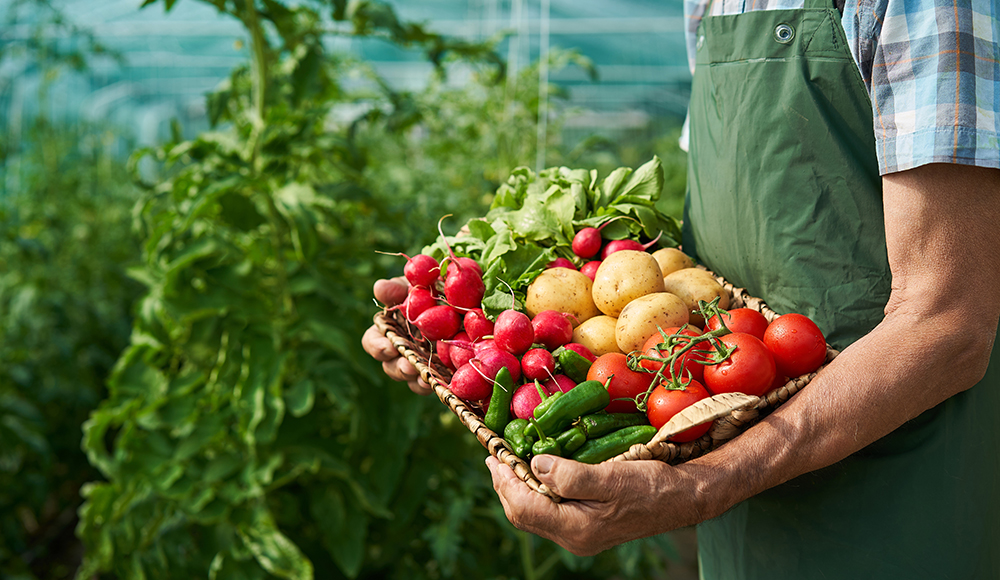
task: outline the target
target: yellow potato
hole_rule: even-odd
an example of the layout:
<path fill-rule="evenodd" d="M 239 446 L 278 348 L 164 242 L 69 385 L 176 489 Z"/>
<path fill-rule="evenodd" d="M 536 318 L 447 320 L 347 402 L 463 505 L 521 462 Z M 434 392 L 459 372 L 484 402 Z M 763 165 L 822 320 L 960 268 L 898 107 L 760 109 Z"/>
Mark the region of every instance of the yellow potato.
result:
<path fill-rule="evenodd" d="M 599 310 L 608 316 L 617 317 L 626 305 L 637 298 L 650 294 L 664 291 L 663 277 L 656 259 L 645 251 L 623 250 L 612 254 L 602 262 L 595 275 L 593 286 L 593 301 Z"/>
<path fill-rule="evenodd" d="M 600 356 L 607 353 L 620 352 L 616 339 L 616 318 L 604 315 L 598 315 L 582 323 L 574 329 L 571 341 L 588 347 L 595 356 Z"/>
<path fill-rule="evenodd" d="M 663 248 L 651 253 L 656 260 L 664 277 L 665 276 L 680 269 L 691 268 L 695 266 L 694 261 L 680 250 L 676 248 Z"/>
<path fill-rule="evenodd" d="M 551 268 L 542 272 L 529 286 L 526 292 L 525 308 L 529 317 L 534 318 L 540 311 L 551 310 L 570 314 L 574 326 L 600 314 L 592 299 L 592 282 L 588 276 L 576 270 L 568 268 Z"/>
<path fill-rule="evenodd" d="M 616 322 L 615 336 L 618 347 L 624 354 L 639 349 L 646 340 L 660 329 L 683 326 L 689 322 L 689 309 L 681 298 L 673 294 L 665 292 L 658 292 L 641 297 L 629 303 L 622 311 Z"/>
<path fill-rule="evenodd" d="M 703 270 L 696 268 L 687 268 L 672 273 L 664 277 L 664 286 L 666 291 L 676 295 L 682 299 L 690 311 L 697 309 L 699 300 L 709 302 L 718 296 L 720 300 L 718 306 L 723 309 L 729 308 L 730 297 L 721 284 L 712 276 Z M 699 314 L 692 312 L 690 322 L 699 326 L 704 326 L 704 318 Z"/>

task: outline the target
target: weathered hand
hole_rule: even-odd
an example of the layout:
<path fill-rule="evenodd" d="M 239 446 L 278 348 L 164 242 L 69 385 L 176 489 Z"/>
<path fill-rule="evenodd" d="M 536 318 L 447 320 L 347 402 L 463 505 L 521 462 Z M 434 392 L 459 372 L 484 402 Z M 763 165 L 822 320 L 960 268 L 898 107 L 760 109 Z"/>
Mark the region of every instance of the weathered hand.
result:
<path fill-rule="evenodd" d="M 408 360 L 400 355 L 398 351 L 387 338 L 380 333 L 376 327 L 372 325 L 364 334 L 362 338 L 362 345 L 366 352 L 377 360 L 382 362 L 384 372 L 394 380 L 407 382 L 410 389 L 417 394 L 425 395 L 431 393 L 429 385 L 421 378 L 415 366 Z M 375 298 L 381 303 L 390 306 L 398 304 L 405 300 L 409 288 L 405 278 L 398 277 L 376 281 L 373 289 Z"/>
<path fill-rule="evenodd" d="M 662 533 L 701 521 L 703 517 L 699 505 L 695 482 L 681 470 L 659 461 L 627 461 L 589 465 L 548 455 L 533 457 L 532 468 L 539 480 L 566 500 L 556 503 L 529 488 L 507 465 L 490 456 L 486 462 L 492 474 L 494 487 L 503 505 L 506 515 L 515 527 L 552 540 L 573 553 L 582 556 L 593 555 L 625 542 Z"/>

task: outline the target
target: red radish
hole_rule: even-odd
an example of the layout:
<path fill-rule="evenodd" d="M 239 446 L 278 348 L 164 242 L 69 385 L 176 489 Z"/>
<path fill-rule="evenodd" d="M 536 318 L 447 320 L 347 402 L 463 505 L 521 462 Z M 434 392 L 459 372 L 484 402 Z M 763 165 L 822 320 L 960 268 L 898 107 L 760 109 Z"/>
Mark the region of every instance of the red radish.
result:
<path fill-rule="evenodd" d="M 433 285 L 440 277 L 440 266 L 437 260 L 428 255 L 420 254 L 408 259 L 403 271 L 406 278 L 412 286 L 419 286 L 428 287 Z"/>
<path fill-rule="evenodd" d="M 521 364 L 515 356 L 505 351 L 494 348 L 484 350 L 478 353 L 470 362 L 485 374 L 490 380 L 494 380 L 497 374 L 501 368 L 507 367 L 513 381 L 520 380 L 522 373 Z"/>
<path fill-rule="evenodd" d="M 435 352 L 443 365 L 453 370 L 456 368 L 451 361 L 450 351 L 451 347 L 445 340 L 438 340 L 435 345 Z"/>
<path fill-rule="evenodd" d="M 516 355 L 522 354 L 528 350 L 534 341 L 534 334 L 531 322 L 526 314 L 514 310 L 504 310 L 497 318 L 494 331 L 494 341 L 498 347 Z"/>
<path fill-rule="evenodd" d="M 558 374 L 543 383 L 543 387 L 550 393 L 554 393 L 557 391 L 567 392 L 578 384 L 565 375 Z"/>
<path fill-rule="evenodd" d="M 445 342 L 449 349 L 449 356 L 452 362 L 452 368 L 457 369 L 463 365 L 475 356 L 474 347 L 467 334 L 463 331 L 459 331 L 452 339 Z"/>
<path fill-rule="evenodd" d="M 577 343 L 567 343 L 564 347 L 575 352 L 579 354 L 585 358 L 592 363 L 597 359 L 596 355 L 587 347 L 581 344 Z"/>
<path fill-rule="evenodd" d="M 541 343 L 549 350 L 553 350 L 569 342 L 572 338 L 573 326 L 566 314 L 553 310 L 540 311 L 531 321 L 534 335 L 534 342 Z"/>
<path fill-rule="evenodd" d="M 478 370 L 474 368 L 471 361 L 457 369 L 453 375 L 449 387 L 453 394 L 466 401 L 481 401 L 490 397 L 493 389 L 492 383 L 482 376 Z"/>
<path fill-rule="evenodd" d="M 491 338 L 487 339 L 482 339 L 478 341 L 474 342 L 473 346 L 474 350 L 477 355 L 483 351 L 489 349 L 496 349 L 497 347 L 494 340 Z"/>
<path fill-rule="evenodd" d="M 457 257 L 452 260 L 462 268 L 467 268 L 471 269 L 477 273 L 481 278 L 483 274 L 481 266 L 474 259 L 466 257 Z"/>
<path fill-rule="evenodd" d="M 592 227 L 584 227 L 573 238 L 571 246 L 574 253 L 581 258 L 589 258 L 594 256 L 601 250 L 602 240 L 599 229 Z"/>
<path fill-rule="evenodd" d="M 535 408 L 541 401 L 541 397 L 534 382 L 529 382 L 517 388 L 512 399 L 512 412 L 516 418 L 526 419 L 533 418 L 533 412 Z M 545 394 L 551 394 L 548 390 Z"/>
<path fill-rule="evenodd" d="M 597 270 L 600 267 L 601 261 L 597 260 L 593 260 L 595 261 L 590 261 L 581 266 L 580 271 L 589 277 L 593 282 L 595 278 Z"/>
<path fill-rule="evenodd" d="M 461 324 L 461 317 L 456 309 L 448 305 L 438 305 L 427 309 L 416 318 L 414 323 L 421 332 L 424 338 L 434 341 L 451 338 L 458 332 Z"/>
<path fill-rule="evenodd" d="M 551 268 L 562 267 L 571 269 L 576 270 L 576 267 L 574 263 L 568 259 L 564 257 L 559 257 L 554 260 L 547 265 L 547 268 Z"/>
<path fill-rule="evenodd" d="M 470 338 L 473 342 L 477 341 L 485 336 L 492 335 L 494 330 L 494 323 L 487 318 L 481 308 L 474 308 L 465 313 L 463 325 Z"/>
<path fill-rule="evenodd" d="M 604 260 L 612 253 L 623 250 L 628 250 L 645 251 L 650 247 L 656 244 L 662 235 L 662 231 L 656 238 L 645 244 L 630 239 L 614 240 L 605 245 L 601 253 L 601 259 Z"/>
<path fill-rule="evenodd" d="M 437 301 L 429 288 L 416 286 L 411 286 L 408 292 L 407 297 L 400 306 L 407 320 L 414 324 L 418 316 L 428 309 L 437 305 Z"/>
<path fill-rule="evenodd" d="M 468 266 L 462 266 L 456 261 L 453 268 L 448 268 L 444 289 L 445 297 L 448 303 L 456 307 L 466 309 L 479 308 L 485 293 L 485 287 L 481 273 Z"/>
<path fill-rule="evenodd" d="M 555 360 L 551 352 L 543 348 L 535 348 L 527 351 L 522 357 L 520 364 L 524 377 L 531 380 L 543 380 L 549 377 L 555 371 Z"/>

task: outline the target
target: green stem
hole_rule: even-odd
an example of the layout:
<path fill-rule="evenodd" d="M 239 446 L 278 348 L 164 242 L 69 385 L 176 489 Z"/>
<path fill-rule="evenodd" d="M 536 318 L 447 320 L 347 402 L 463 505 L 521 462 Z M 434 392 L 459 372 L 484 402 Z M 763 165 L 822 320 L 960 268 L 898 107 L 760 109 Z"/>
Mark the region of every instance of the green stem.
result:
<path fill-rule="evenodd" d="M 251 162 L 256 170 L 257 161 L 260 143 L 260 137 L 264 129 L 267 76 L 266 41 L 259 22 L 254 0 L 246 0 L 244 22 L 251 35 L 251 47 L 253 55 L 251 76 L 253 108 L 252 121 L 253 127 L 250 139 Z"/>
<path fill-rule="evenodd" d="M 520 547 L 522 563 L 525 576 L 525 580 L 537 580 L 537 574 L 534 566 L 533 549 L 531 544 L 532 538 L 530 534 L 523 532 L 519 532 L 520 540 Z"/>

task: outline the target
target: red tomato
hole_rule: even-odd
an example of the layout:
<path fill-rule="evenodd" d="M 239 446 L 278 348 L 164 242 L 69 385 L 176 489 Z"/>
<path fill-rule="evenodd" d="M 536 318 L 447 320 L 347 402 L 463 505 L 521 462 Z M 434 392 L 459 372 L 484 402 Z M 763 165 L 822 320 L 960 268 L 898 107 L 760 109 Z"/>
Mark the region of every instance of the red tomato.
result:
<path fill-rule="evenodd" d="M 687 352 L 680 360 L 680 364 L 675 366 L 675 371 L 679 373 L 679 378 L 686 380 L 689 372 L 692 380 L 703 381 L 704 365 L 698 363 L 697 360 L 705 360 L 705 356 L 692 350 Z M 664 341 L 661 333 L 657 332 L 645 341 L 641 348 L 641 352 L 646 355 L 662 358 L 666 357 L 668 353 L 655 348 Z M 663 329 L 668 336 L 681 331 L 681 334 L 694 337 L 700 336 L 702 333 L 690 326 L 685 326 L 683 331 L 678 327 Z M 640 360 L 640 366 L 655 371 L 666 365 L 652 360 Z M 709 350 L 712 348 L 703 340 L 695 349 L 700 350 Z M 664 376 L 669 378 L 669 371 L 664 369 Z M 673 349 L 678 350 L 683 347 L 679 346 Z"/>
<path fill-rule="evenodd" d="M 662 382 L 653 390 L 647 401 L 647 416 L 651 425 L 658 429 L 683 409 L 698 401 L 710 397 L 709 393 L 702 384 L 697 381 L 690 381 L 684 385 L 684 389 L 678 390 L 667 389 Z M 711 421 L 688 429 L 672 437 L 670 441 L 681 443 L 693 441 L 699 438 L 709 431 L 713 423 Z"/>
<path fill-rule="evenodd" d="M 763 340 L 765 332 L 768 326 L 768 322 L 764 315 L 757 311 L 749 308 L 738 308 L 729 311 L 722 317 L 728 328 L 733 332 L 740 332 L 752 335 L 761 340 Z M 706 331 L 716 330 L 722 327 L 718 316 L 714 316 L 706 322 Z"/>
<path fill-rule="evenodd" d="M 587 374 L 587 380 L 597 380 L 603 384 L 610 378 L 607 388 L 612 402 L 604 409 L 609 413 L 617 413 L 636 412 L 637 408 L 634 399 L 639 395 L 647 391 L 652 383 L 655 374 L 635 371 L 628 368 L 626 355 L 619 353 L 608 353 L 598 357 L 592 364 Z"/>
<path fill-rule="evenodd" d="M 751 335 L 743 333 L 733 333 L 720 338 L 721 342 L 730 347 L 737 347 L 728 358 L 719 363 L 707 366 L 704 373 L 705 385 L 713 394 L 728 392 L 738 392 L 750 395 L 760 396 L 768 392 L 774 380 L 776 371 L 774 359 L 771 353 L 762 341 Z"/>
<path fill-rule="evenodd" d="M 824 335 L 812 320 L 801 314 L 790 313 L 780 316 L 769 325 L 763 340 L 773 355 L 779 372 L 791 377 L 797 377 L 815 371 L 823 364 L 826 354 L 826 345 Z"/>

